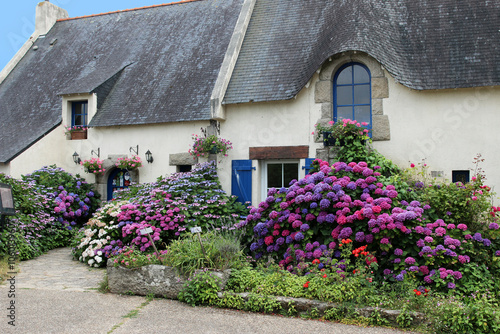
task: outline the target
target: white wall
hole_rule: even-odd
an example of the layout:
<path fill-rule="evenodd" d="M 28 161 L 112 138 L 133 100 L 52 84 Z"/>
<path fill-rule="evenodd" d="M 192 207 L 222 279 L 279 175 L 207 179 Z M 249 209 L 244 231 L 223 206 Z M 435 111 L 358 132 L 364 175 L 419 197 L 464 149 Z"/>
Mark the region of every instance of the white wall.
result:
<path fill-rule="evenodd" d="M 207 127 L 208 122 L 186 122 L 181 123 L 135 126 L 126 126 L 103 128 L 92 128 L 88 130 L 88 140 L 68 140 L 65 135 L 64 125 L 61 125 L 10 163 L 10 174 L 17 178 L 24 174 L 29 173 L 45 165 L 55 164 L 73 174 L 79 173 L 90 182 L 95 182 L 95 176 L 84 173 L 83 168 L 73 162 L 73 153 L 77 152 L 82 160 L 89 159 L 95 155 L 91 156 L 91 151 L 99 148 L 101 160 L 111 155 L 126 155 L 130 157 L 134 154 L 130 152 L 129 148 L 139 146 L 139 155 L 143 162 L 143 167 L 139 169 L 140 182 L 154 182 L 158 176 L 176 172 L 176 166 L 169 166 L 169 154 L 187 152 L 192 144 L 191 134 L 200 134 L 200 127 Z M 151 165 L 145 161 L 145 153 L 149 149 L 152 153 L 155 160 Z"/>
<path fill-rule="evenodd" d="M 306 145 L 310 146 L 308 157 L 315 158 L 316 148 L 322 145 L 314 142 L 314 138 L 311 134 L 317 121 L 320 117 L 320 105 L 314 103 L 314 85 L 310 85 L 306 88 L 302 89 L 295 99 L 286 101 L 239 104 L 226 106 L 226 121 L 221 122 L 221 137 L 232 141 L 234 149 L 229 152 L 229 156 L 223 159 L 219 166 L 219 173 L 223 187 L 229 193 L 231 189 L 231 160 L 242 159 L 249 159 L 249 147 L 284 146 L 295 146 Z M 252 188 L 252 203 L 257 204 L 261 199 L 261 175 L 258 163 L 253 163 L 257 169 L 253 173 L 252 177 L 253 183 Z M 301 169 L 299 176 L 304 176 L 305 172 Z M 316 74 L 312 80 L 317 80 Z M 302 166 L 305 162 L 301 160 Z"/>
<path fill-rule="evenodd" d="M 500 139 L 500 133 L 498 129 L 500 122 L 500 87 L 467 88 L 450 90 L 417 91 L 409 89 L 397 83 L 387 74 L 389 81 L 389 98 L 383 100 L 384 106 L 384 114 L 389 116 L 391 131 L 391 141 L 374 142 L 375 148 L 401 166 L 408 167 L 411 162 L 416 164 L 424 159 L 432 171 L 443 171 L 445 177 L 451 179 L 451 170 L 466 170 L 474 167 L 472 162 L 477 153 L 481 153 L 485 161 L 481 165 L 487 176 L 487 184 L 495 187 L 496 191 L 500 192 L 500 176 L 497 172 L 500 162 L 500 157 L 496 146 Z"/>

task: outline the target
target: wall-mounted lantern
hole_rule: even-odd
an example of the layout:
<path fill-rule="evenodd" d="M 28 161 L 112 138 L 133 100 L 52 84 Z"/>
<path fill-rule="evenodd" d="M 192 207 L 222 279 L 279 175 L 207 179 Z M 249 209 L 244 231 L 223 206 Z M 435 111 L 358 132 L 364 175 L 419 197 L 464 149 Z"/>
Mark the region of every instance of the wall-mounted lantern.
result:
<path fill-rule="evenodd" d="M 73 160 L 75 163 L 76 164 L 80 164 L 81 162 L 81 160 L 77 152 L 74 152 L 73 156 L 72 154 Z"/>
<path fill-rule="evenodd" d="M 147 150 L 146 154 L 145 152 L 146 160 L 148 163 L 152 163 L 154 160 L 151 152 L 149 151 L 151 150 Z"/>

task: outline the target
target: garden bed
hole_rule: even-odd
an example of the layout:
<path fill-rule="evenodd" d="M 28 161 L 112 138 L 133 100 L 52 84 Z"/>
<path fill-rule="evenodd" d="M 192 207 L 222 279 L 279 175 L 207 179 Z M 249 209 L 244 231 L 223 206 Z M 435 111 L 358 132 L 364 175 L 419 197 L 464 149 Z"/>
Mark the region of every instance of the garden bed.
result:
<path fill-rule="evenodd" d="M 178 295 L 187 280 L 187 278 L 177 274 L 176 270 L 172 267 L 160 265 L 148 265 L 138 268 L 130 269 L 120 266 L 115 267 L 112 260 L 108 260 L 107 266 L 108 284 L 110 292 L 117 294 L 131 294 L 144 296 L 153 294 L 156 297 L 162 297 L 170 299 L 178 299 Z M 212 271 L 213 275 L 221 278 L 220 289 L 224 288 L 230 275 L 231 270 L 223 271 Z"/>

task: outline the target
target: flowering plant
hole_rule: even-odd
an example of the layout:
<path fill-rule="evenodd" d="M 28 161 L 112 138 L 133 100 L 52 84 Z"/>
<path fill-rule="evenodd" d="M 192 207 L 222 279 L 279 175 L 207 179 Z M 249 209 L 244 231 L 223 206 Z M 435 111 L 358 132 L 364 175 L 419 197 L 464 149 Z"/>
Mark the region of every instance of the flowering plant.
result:
<path fill-rule="evenodd" d="M 89 128 L 86 126 L 80 125 L 76 125 L 74 126 L 69 126 L 65 127 L 65 134 L 70 134 L 74 132 L 83 131 L 85 131 Z"/>
<path fill-rule="evenodd" d="M 317 139 L 322 135 L 329 138 L 333 138 L 338 140 L 342 139 L 345 141 L 351 141 L 357 138 L 363 140 L 367 140 L 369 131 L 366 127 L 369 123 L 363 122 L 360 123 L 355 120 L 343 119 L 337 122 L 331 121 L 330 120 L 326 126 L 320 123 L 315 125 L 315 129 L 316 131 L 311 134 L 316 135 Z"/>
<path fill-rule="evenodd" d="M 221 153 L 227 156 L 228 150 L 232 149 L 232 143 L 228 140 L 222 138 L 218 138 L 216 135 L 212 135 L 203 137 L 197 135 L 193 135 L 194 143 L 192 149 L 189 150 L 189 153 L 194 156 L 200 157 L 205 157 L 211 154 L 216 154 Z"/>
<path fill-rule="evenodd" d="M 87 173 L 91 173 L 98 174 L 103 173 L 105 170 L 102 166 L 103 161 L 98 158 L 93 158 L 89 160 L 85 160 L 79 163 L 84 167 L 84 168 Z"/>
<path fill-rule="evenodd" d="M 131 158 L 118 158 L 116 164 L 115 164 L 117 168 L 129 170 L 133 170 L 137 168 L 142 167 L 142 162 L 139 156 L 135 155 Z"/>

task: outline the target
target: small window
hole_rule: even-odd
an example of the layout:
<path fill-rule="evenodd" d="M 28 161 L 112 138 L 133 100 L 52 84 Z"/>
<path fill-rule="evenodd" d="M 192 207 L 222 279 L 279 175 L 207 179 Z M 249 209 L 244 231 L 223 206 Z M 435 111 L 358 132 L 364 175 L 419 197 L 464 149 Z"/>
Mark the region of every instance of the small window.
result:
<path fill-rule="evenodd" d="M 298 180 L 299 174 L 299 163 L 296 161 L 271 161 L 265 162 L 264 171 L 264 179 L 263 190 L 266 192 L 262 194 L 265 199 L 270 188 L 274 188 L 279 189 L 283 187 L 288 188 L 289 184 L 293 179 Z"/>
<path fill-rule="evenodd" d="M 367 67 L 359 63 L 348 63 L 340 68 L 336 74 L 333 81 L 334 109 L 334 121 L 345 119 L 357 120 L 359 123 L 366 122 L 369 130 L 372 126 L 371 85 L 370 73 Z"/>
<path fill-rule="evenodd" d="M 452 183 L 461 182 L 464 184 L 468 183 L 470 180 L 470 171 L 468 170 L 455 170 L 457 171 L 452 171 Z"/>
<path fill-rule="evenodd" d="M 188 172 L 192 170 L 192 165 L 177 165 L 177 172 L 181 173 Z"/>
<path fill-rule="evenodd" d="M 80 101 L 78 102 L 72 102 L 72 126 L 87 126 L 88 116 L 88 102 L 86 101 Z"/>

